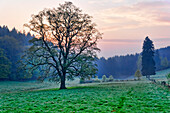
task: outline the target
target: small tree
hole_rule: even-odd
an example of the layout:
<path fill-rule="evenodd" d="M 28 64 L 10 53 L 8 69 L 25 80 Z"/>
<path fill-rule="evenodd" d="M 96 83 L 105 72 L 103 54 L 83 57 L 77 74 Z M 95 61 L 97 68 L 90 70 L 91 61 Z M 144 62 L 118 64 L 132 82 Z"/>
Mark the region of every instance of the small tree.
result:
<path fill-rule="evenodd" d="M 148 77 L 146 78 L 150 79 L 150 75 L 155 75 L 155 68 L 154 53 L 154 46 L 152 41 L 147 37 L 146 37 L 143 44 L 142 59 L 142 75 Z"/>
<path fill-rule="evenodd" d="M 135 72 L 135 77 L 139 78 L 138 79 L 139 81 L 140 79 L 142 76 L 142 75 L 139 69 Z"/>
<path fill-rule="evenodd" d="M 98 76 L 95 76 L 95 80 L 99 80 Z"/>
<path fill-rule="evenodd" d="M 102 78 L 102 82 L 106 82 L 107 77 L 105 76 L 107 75 L 103 75 Z"/>
<path fill-rule="evenodd" d="M 114 79 L 112 75 L 109 76 L 109 81 L 113 81 Z"/>

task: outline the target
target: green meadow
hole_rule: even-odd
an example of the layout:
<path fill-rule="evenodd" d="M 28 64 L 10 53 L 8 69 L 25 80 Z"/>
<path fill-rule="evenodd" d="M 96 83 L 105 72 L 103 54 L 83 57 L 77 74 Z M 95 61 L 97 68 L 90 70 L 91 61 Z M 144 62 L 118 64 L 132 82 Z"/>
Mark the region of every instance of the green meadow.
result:
<path fill-rule="evenodd" d="M 170 106 L 170 96 L 169 89 L 165 87 L 158 85 L 152 83 L 148 81 L 128 81 L 124 82 L 118 82 L 93 84 L 84 86 L 69 87 L 68 89 L 64 90 L 59 90 L 56 88 L 49 89 L 31 90 L 7 92 L 0 92 L 0 112 L 3 113 L 60 113 L 89 113 L 109 113 L 111 112 L 120 113 L 169 113 L 170 111 L 169 104 Z"/>

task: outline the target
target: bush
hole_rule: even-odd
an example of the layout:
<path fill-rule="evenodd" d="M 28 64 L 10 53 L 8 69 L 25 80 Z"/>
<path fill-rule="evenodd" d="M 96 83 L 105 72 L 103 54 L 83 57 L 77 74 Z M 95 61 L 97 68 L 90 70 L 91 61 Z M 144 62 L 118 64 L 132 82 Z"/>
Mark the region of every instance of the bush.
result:
<path fill-rule="evenodd" d="M 101 82 L 98 78 L 98 76 L 96 76 L 94 80 L 95 83 L 100 83 Z"/>
<path fill-rule="evenodd" d="M 142 76 L 142 75 L 139 69 L 135 72 L 135 77 L 139 78 L 138 79 L 139 81 L 140 79 Z"/>
<path fill-rule="evenodd" d="M 108 81 L 110 82 L 114 80 L 113 76 L 111 75 L 110 74 Z"/>
<path fill-rule="evenodd" d="M 80 78 L 80 84 L 82 83 L 86 83 L 85 82 L 84 78 Z"/>
<path fill-rule="evenodd" d="M 168 86 L 170 82 L 170 73 L 166 75 L 167 80 L 168 82 Z"/>
<path fill-rule="evenodd" d="M 80 84 L 90 83 L 94 82 L 91 80 L 85 80 L 84 78 L 80 78 Z"/>
<path fill-rule="evenodd" d="M 103 75 L 102 78 L 102 82 L 106 82 L 107 77 L 105 76 L 107 75 Z"/>
<path fill-rule="evenodd" d="M 164 86 L 167 84 L 165 83 L 167 82 L 163 81 L 162 80 L 161 85 L 165 85 Z"/>

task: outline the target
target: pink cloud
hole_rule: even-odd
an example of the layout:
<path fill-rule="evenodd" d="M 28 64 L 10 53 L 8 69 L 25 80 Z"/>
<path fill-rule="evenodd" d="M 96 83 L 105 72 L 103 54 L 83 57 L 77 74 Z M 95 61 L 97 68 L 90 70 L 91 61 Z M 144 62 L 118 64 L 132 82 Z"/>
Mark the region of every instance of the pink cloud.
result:
<path fill-rule="evenodd" d="M 136 7 L 142 8 L 146 9 L 146 8 L 150 9 L 154 8 L 152 9 L 159 8 L 165 8 L 170 6 L 170 2 L 168 1 L 153 1 L 151 2 L 141 2 L 136 4 Z"/>
<path fill-rule="evenodd" d="M 97 15 L 99 19 L 97 20 L 101 23 L 103 23 L 103 25 L 102 29 L 106 31 L 111 30 L 126 29 L 130 29 L 142 27 L 147 27 L 163 25 L 166 26 L 170 26 L 170 2 L 166 1 L 154 1 L 152 2 L 142 2 L 131 5 L 121 6 L 113 8 L 106 9 L 98 13 Z"/>

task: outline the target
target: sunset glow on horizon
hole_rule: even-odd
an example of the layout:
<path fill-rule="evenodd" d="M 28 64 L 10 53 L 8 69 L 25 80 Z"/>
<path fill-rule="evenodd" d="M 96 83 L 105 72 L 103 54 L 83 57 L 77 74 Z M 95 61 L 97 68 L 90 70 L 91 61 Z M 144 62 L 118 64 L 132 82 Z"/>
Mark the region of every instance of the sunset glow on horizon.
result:
<path fill-rule="evenodd" d="M 170 40 L 170 0 L 69 0 L 76 6 L 82 9 L 83 13 L 86 13 L 93 17 L 93 22 L 97 24 L 97 27 L 102 34 L 103 32 L 103 39 L 99 41 L 99 47 L 101 50 L 99 57 L 103 56 L 107 58 L 116 55 L 122 55 L 140 53 L 142 49 L 143 40 L 147 35 L 153 41 L 156 49 L 164 47 L 169 46 Z M 41 11 L 45 8 L 57 8 L 60 4 L 64 4 L 65 0 L 14 0 L 0 0 L 0 26 L 7 25 L 11 29 L 14 27 L 19 31 L 26 29 L 22 26 L 30 21 L 32 14 L 36 14 Z"/>

